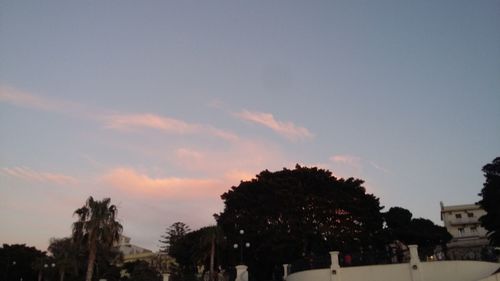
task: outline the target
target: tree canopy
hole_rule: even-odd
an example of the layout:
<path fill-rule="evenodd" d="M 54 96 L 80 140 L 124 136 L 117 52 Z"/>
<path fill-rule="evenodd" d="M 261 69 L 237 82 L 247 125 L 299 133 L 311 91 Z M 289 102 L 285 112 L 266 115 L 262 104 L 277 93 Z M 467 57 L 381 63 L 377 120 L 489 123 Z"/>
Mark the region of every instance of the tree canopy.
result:
<path fill-rule="evenodd" d="M 124 281 L 161 281 L 162 279 L 160 274 L 145 261 L 139 261 L 128 262 L 123 265 L 124 275 L 121 280 Z"/>
<path fill-rule="evenodd" d="M 391 241 L 397 240 L 402 242 L 407 245 L 414 244 L 419 246 L 419 252 L 422 258 L 433 255 L 433 251 L 436 246 L 446 247 L 446 243 L 450 241 L 452 237 L 448 232 L 445 227 L 439 226 L 427 219 L 421 218 L 412 218 L 413 214 L 407 209 L 400 207 L 391 207 L 387 212 L 383 213 L 384 219 L 386 223 L 386 231 L 389 233 L 387 238 Z"/>
<path fill-rule="evenodd" d="M 94 269 L 94 265 L 98 256 L 97 251 L 110 251 L 114 243 L 117 242 L 122 231 L 122 226 L 117 220 L 117 209 L 115 205 L 110 204 L 111 201 L 108 197 L 100 201 L 92 199 L 94 197 L 89 197 L 86 202 L 85 205 L 73 212 L 78 216 L 78 220 L 73 225 L 73 238 L 76 243 L 85 243 L 88 250 L 88 256 L 86 276 L 86 281 L 91 281 L 93 276 Z"/>
<path fill-rule="evenodd" d="M 480 218 L 481 224 L 488 232 L 488 236 L 492 245 L 496 246 L 500 246 L 500 174 L 500 157 L 496 157 L 491 163 L 485 165 L 482 169 L 485 179 L 482 190 L 479 194 L 483 199 L 478 202 L 486 212 L 486 214 Z"/>
<path fill-rule="evenodd" d="M 191 230 L 188 225 L 182 222 L 176 222 L 169 226 L 166 230 L 166 234 L 162 235 L 160 240 L 158 241 L 162 244 L 159 249 L 163 252 L 169 253 L 170 247 L 170 246 L 174 244 L 180 239 L 190 232 Z"/>
<path fill-rule="evenodd" d="M 45 252 L 40 251 L 34 247 L 30 247 L 23 244 L 4 244 L 0 249 L 0 264 L 2 267 L 0 271 L 0 279 L 3 280 L 25 280 L 36 280 L 38 273 L 36 266 L 36 262 L 47 257 Z"/>
<path fill-rule="evenodd" d="M 265 270 L 268 277 L 274 269 L 284 263 L 289 263 L 306 255 L 322 255 L 333 249 L 343 251 L 365 249 L 379 245 L 378 241 L 382 228 L 381 206 L 377 197 L 366 192 L 362 180 L 353 178 L 343 179 L 334 177 L 331 172 L 322 169 L 297 166 L 293 170 L 285 169 L 275 172 L 263 171 L 250 181 L 244 181 L 221 196 L 225 205 L 224 211 L 219 215 L 218 223 L 225 233 L 229 242 L 234 243 L 241 239 L 239 229 L 245 229 L 245 239 L 251 242 L 251 247 L 246 250 L 245 259 L 248 264 Z"/>

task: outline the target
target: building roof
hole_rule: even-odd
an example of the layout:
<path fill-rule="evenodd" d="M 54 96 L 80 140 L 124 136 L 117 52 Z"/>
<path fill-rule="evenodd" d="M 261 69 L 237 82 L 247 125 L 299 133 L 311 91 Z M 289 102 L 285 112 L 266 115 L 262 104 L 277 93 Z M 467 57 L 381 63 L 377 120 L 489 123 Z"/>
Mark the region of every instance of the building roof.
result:
<path fill-rule="evenodd" d="M 474 204 L 468 204 L 456 205 L 444 206 L 442 202 L 441 203 L 441 212 L 456 211 L 462 211 L 473 210 L 482 209 L 480 205 L 476 203 Z"/>

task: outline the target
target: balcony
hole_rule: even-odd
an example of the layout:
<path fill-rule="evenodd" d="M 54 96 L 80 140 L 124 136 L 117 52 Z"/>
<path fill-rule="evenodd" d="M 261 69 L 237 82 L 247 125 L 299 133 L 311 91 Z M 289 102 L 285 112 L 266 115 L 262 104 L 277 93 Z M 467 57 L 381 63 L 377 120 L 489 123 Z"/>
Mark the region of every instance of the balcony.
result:
<path fill-rule="evenodd" d="M 460 218 L 452 217 L 447 219 L 450 224 L 453 225 L 459 225 L 476 224 L 480 224 L 477 217 L 464 217 Z"/>

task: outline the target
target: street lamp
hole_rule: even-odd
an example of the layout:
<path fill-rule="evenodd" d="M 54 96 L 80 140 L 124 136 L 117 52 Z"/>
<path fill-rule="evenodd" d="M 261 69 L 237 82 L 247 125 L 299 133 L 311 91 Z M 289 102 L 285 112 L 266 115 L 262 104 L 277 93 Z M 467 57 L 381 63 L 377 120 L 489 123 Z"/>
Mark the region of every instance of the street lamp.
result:
<path fill-rule="evenodd" d="M 53 269 L 54 267 L 55 269 L 56 264 L 54 263 L 48 264 L 46 263 L 42 266 L 44 267 L 44 271 L 45 271 L 50 267 Z M 43 272 L 45 273 L 47 272 L 45 272 Z"/>
<path fill-rule="evenodd" d="M 10 259 L 8 256 L 7 260 L 5 273 L 5 277 L 8 281 L 9 277 L 9 270 L 13 271 L 12 270 L 12 268 L 16 266 L 16 261 L 14 261 L 10 262 L 9 259 Z"/>
<path fill-rule="evenodd" d="M 239 248 L 240 248 L 240 264 L 243 264 L 243 249 L 245 248 L 249 248 L 250 246 L 250 242 L 243 242 L 243 236 L 245 232 L 242 228 L 239 232 L 240 236 L 239 243 L 235 243 L 233 246 L 233 247 L 235 250 Z"/>

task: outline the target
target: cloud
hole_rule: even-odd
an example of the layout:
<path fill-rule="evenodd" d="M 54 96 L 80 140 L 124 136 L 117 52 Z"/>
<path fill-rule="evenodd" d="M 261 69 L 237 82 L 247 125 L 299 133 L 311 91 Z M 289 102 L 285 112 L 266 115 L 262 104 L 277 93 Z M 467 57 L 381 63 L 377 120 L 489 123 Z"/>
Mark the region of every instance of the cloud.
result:
<path fill-rule="evenodd" d="M 154 129 L 180 135 L 191 134 L 198 134 L 212 136 L 228 141 L 236 141 L 240 138 L 235 134 L 231 132 L 208 125 L 189 123 L 181 120 L 150 113 L 145 113 L 141 114 L 123 114 L 107 115 L 102 118 L 105 128 L 124 131 L 132 131 L 144 128 Z"/>
<path fill-rule="evenodd" d="M 362 160 L 360 157 L 349 155 L 335 155 L 331 157 L 330 156 L 330 160 L 335 163 L 347 165 L 357 169 L 360 169 L 362 166 Z"/>
<path fill-rule="evenodd" d="M 192 133 L 198 129 L 198 125 L 189 124 L 183 121 L 171 118 L 159 116 L 154 114 L 147 113 L 145 114 L 123 114 L 106 116 L 104 119 L 104 124 L 106 128 L 114 129 L 119 130 L 131 130 L 139 128 L 148 128 L 161 130 L 181 134 Z"/>
<path fill-rule="evenodd" d="M 63 111 L 67 107 L 73 104 L 62 101 L 34 95 L 8 86 L 0 85 L 0 101 L 9 103 L 18 106 L 38 109 L 48 111 Z"/>
<path fill-rule="evenodd" d="M 58 173 L 42 172 L 33 170 L 29 168 L 23 167 L 16 167 L 12 168 L 1 168 L 1 172 L 9 176 L 26 181 L 32 182 L 47 183 L 51 183 L 61 185 L 73 185 L 78 183 L 78 180 L 76 178 L 66 175 Z"/>
<path fill-rule="evenodd" d="M 276 120 L 272 114 L 268 113 L 247 111 L 248 110 L 244 110 L 240 112 L 235 114 L 239 118 L 262 125 L 271 129 L 277 133 L 290 140 L 294 141 L 307 139 L 311 139 L 315 136 L 306 128 L 298 126 L 291 122 L 285 122 Z"/>
<path fill-rule="evenodd" d="M 218 188 L 220 184 L 219 180 L 209 179 L 186 178 L 172 177 L 164 177 L 154 178 L 148 175 L 127 167 L 119 167 L 110 170 L 101 177 L 102 182 L 120 190 L 135 195 L 141 195 L 168 198 L 184 198 L 203 197 L 209 195 L 215 194 L 219 195 L 220 191 Z"/>
<path fill-rule="evenodd" d="M 229 146 L 204 148 L 196 147 L 181 147 L 176 149 L 173 153 L 172 163 L 182 169 L 195 172 L 198 174 L 207 174 L 211 177 L 219 178 L 224 175 L 229 171 L 244 171 L 248 174 L 255 174 L 265 169 L 272 169 L 282 167 L 289 163 L 279 146 L 269 142 L 256 140 L 240 139 L 239 141 L 230 143 Z"/>
<path fill-rule="evenodd" d="M 362 169 L 368 165 L 383 173 L 390 173 L 390 171 L 382 166 L 378 164 L 373 161 L 362 159 L 361 157 L 350 155 L 335 155 L 329 158 L 334 163 L 344 165 L 355 169 L 356 171 L 360 172 Z"/>
<path fill-rule="evenodd" d="M 153 129 L 179 135 L 194 134 L 205 135 L 229 141 L 236 141 L 240 138 L 235 133 L 208 125 L 192 123 L 177 119 L 152 113 L 134 113 L 130 114 L 120 113 L 113 113 L 112 115 L 110 110 L 96 109 L 92 110 L 81 104 L 34 95 L 8 86 L 4 86 L 0 85 L 0 102 L 4 102 L 23 107 L 32 108 L 45 111 L 60 113 L 100 123 L 106 128 L 119 131 L 137 131 L 141 129 Z"/>
<path fill-rule="evenodd" d="M 380 165 L 372 161 L 369 161 L 370 165 L 376 169 L 383 172 L 384 173 L 390 173 L 390 170 L 386 169 L 388 168 L 383 167 Z"/>

